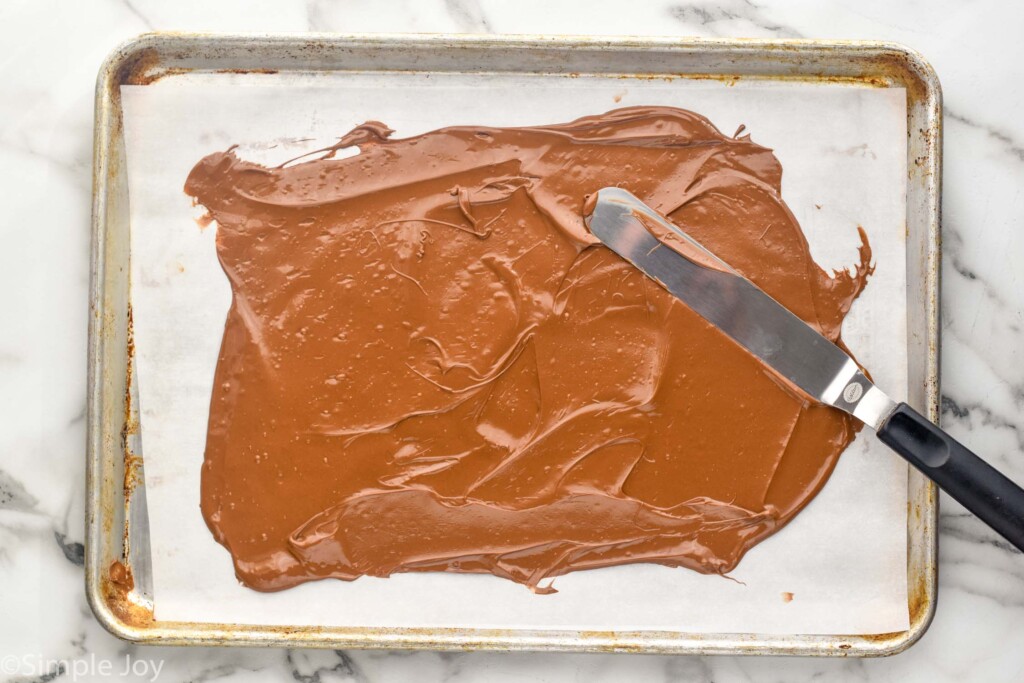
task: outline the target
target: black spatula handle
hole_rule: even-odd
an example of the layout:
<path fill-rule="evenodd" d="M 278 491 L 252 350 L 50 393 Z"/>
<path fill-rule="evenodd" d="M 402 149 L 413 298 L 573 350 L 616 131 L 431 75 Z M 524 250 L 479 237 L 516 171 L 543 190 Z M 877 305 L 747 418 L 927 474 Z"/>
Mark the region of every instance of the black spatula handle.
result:
<path fill-rule="evenodd" d="M 911 408 L 902 402 L 877 431 L 880 440 L 903 457 L 969 510 L 1019 549 L 1024 551 L 1024 490 Z"/>

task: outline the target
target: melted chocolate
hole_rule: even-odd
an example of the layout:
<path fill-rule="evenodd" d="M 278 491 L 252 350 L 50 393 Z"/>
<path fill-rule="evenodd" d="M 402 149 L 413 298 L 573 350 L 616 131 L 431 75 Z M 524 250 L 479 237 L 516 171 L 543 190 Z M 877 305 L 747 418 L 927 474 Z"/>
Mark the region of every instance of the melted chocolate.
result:
<path fill-rule="evenodd" d="M 855 271 L 829 275 L 813 262 L 800 227 L 780 197 L 781 167 L 771 151 L 744 138 L 728 138 L 698 114 L 671 108 L 635 107 L 558 125 L 523 128 L 456 127 L 399 140 L 376 121 L 356 128 L 318 159 L 271 168 L 242 161 L 231 151 L 209 155 L 195 166 L 184 188 L 218 222 L 217 251 L 233 292 L 213 389 L 202 483 L 202 512 L 216 539 L 231 551 L 238 577 L 249 587 L 270 592 L 324 577 L 351 579 L 410 571 L 490 572 L 547 593 L 542 581 L 574 570 L 649 561 L 713 574 L 729 572 L 749 548 L 781 527 L 812 499 L 859 428 L 849 416 L 807 399 L 588 233 L 582 219 L 585 197 L 608 185 L 621 185 L 666 216 L 833 341 L 870 271 L 866 239 Z M 336 150 L 358 145 L 357 155 L 335 160 Z"/>

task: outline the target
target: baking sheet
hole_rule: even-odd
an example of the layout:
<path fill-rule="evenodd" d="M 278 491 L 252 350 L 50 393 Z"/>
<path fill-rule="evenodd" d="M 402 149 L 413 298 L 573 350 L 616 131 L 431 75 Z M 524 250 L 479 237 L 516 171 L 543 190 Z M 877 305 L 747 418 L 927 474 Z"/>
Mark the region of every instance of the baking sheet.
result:
<path fill-rule="evenodd" d="M 638 565 L 575 573 L 555 580 L 556 595 L 536 596 L 519 585 L 489 576 L 422 574 L 309 584 L 275 595 L 260 594 L 237 585 L 228 554 L 208 533 L 198 508 L 199 481 L 212 377 L 231 293 L 214 251 L 215 228 L 201 231 L 191 219 L 200 213 L 180 189 L 189 170 L 202 156 L 240 142 L 241 157 L 272 164 L 325 145 L 368 118 L 382 120 L 403 137 L 447 125 L 530 125 L 560 122 L 622 106 L 653 103 L 680 106 L 703 113 L 728 134 L 744 122 L 755 141 L 773 148 L 784 166 L 783 195 L 807 234 L 814 257 L 827 269 L 855 264 L 858 223 L 867 229 L 875 252 L 876 273 L 848 318 L 843 337 L 883 388 L 899 400 L 907 392 L 905 242 L 906 124 L 904 91 L 835 84 L 700 81 L 506 75 L 326 74 L 275 76 L 195 73 L 122 89 L 131 214 L 131 290 L 152 549 L 154 611 L 159 620 L 288 625 L 401 626 L 829 634 L 900 632 L 908 627 L 906 556 L 906 466 L 865 433 L 846 451 L 826 488 L 785 530 L 751 550 L 732 576 L 736 581 L 651 565 Z"/>

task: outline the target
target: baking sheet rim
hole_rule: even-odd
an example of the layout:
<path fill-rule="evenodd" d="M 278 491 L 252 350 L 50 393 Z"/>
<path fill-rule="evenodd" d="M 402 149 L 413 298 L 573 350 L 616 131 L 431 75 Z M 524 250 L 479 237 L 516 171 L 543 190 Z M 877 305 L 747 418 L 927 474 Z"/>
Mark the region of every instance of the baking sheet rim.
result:
<path fill-rule="evenodd" d="M 733 71 L 656 72 L 648 75 L 695 78 L 797 78 L 805 80 L 844 80 L 826 68 L 835 63 L 853 70 L 849 80 L 907 88 L 909 122 L 922 125 L 908 128 L 908 238 L 912 197 L 919 203 L 914 215 L 921 220 L 922 262 L 923 278 L 923 331 L 927 356 L 924 367 L 922 407 L 933 422 L 938 416 L 938 352 L 939 204 L 941 157 L 941 93 L 935 71 L 914 51 L 892 43 L 797 40 L 740 40 L 615 37 L 323 34 L 281 35 L 222 35 L 150 33 L 118 46 L 102 65 L 97 82 L 94 151 L 93 241 L 90 298 L 86 562 L 86 590 L 90 605 L 103 626 L 122 639 L 163 644 L 240 645 L 480 650 L 484 649 L 711 654 L 751 654 L 873 656 L 896 654 L 917 641 L 933 619 L 937 594 L 936 531 L 938 496 L 934 485 L 912 470 L 908 486 L 908 531 L 917 520 L 918 537 L 908 533 L 908 578 L 912 626 L 905 632 L 871 635 L 808 635 L 704 634 L 657 631 L 632 632 L 410 628 L 286 627 L 148 621 L 113 600 L 106 568 L 123 556 L 131 533 L 126 510 L 125 441 L 130 438 L 132 417 L 125 407 L 129 367 L 126 263 L 115 262 L 118 249 L 128 258 L 127 246 L 107 239 L 116 210 L 127 221 L 127 197 L 121 172 L 124 167 L 119 88 L 122 83 L 201 67 L 174 67 L 173 62 L 203 61 L 233 72 L 232 64 L 245 64 L 241 71 L 259 71 L 277 56 L 291 68 L 326 59 L 334 63 L 313 70 L 337 70 L 351 51 L 480 50 L 591 50 L 607 58 L 654 49 L 698 59 L 709 54 L 737 68 Z M 501 70 L 542 73 L 572 73 L 552 62 L 546 71 L 518 68 L 511 61 Z M 115 278 L 120 278 L 124 294 L 119 300 Z"/>

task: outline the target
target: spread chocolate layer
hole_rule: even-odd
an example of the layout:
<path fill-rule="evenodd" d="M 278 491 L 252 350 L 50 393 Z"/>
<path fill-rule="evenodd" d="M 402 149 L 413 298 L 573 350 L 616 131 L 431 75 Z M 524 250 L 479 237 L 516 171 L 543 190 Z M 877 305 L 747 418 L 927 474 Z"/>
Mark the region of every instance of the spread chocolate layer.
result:
<path fill-rule="evenodd" d="M 230 550 L 239 579 L 254 589 L 270 591 L 325 577 L 347 579 L 412 571 L 488 572 L 548 593 L 549 578 L 577 570 L 648 561 L 708 573 L 728 573 L 750 547 L 779 529 L 812 499 L 859 428 L 846 414 L 811 402 L 588 233 L 582 219 L 585 197 L 608 185 L 625 186 L 837 344 L 843 318 L 870 275 L 870 250 L 863 235 L 857 268 L 829 275 L 813 261 L 800 227 L 780 197 L 781 166 L 770 150 L 741 137 L 725 137 L 704 117 L 680 109 L 637 106 L 558 125 L 521 128 L 452 127 L 401 140 L 377 121 L 357 127 L 317 158 L 270 168 L 240 160 L 232 150 L 207 156 L 194 167 L 184 188 L 217 222 L 217 254 L 234 292 L 215 376 L 202 481 L 202 512 L 216 539 Z M 357 155 L 335 159 L 336 151 L 355 146 Z"/>

